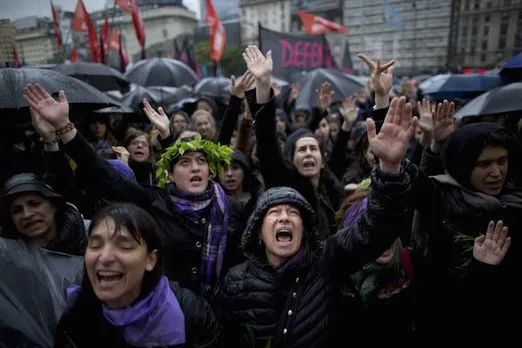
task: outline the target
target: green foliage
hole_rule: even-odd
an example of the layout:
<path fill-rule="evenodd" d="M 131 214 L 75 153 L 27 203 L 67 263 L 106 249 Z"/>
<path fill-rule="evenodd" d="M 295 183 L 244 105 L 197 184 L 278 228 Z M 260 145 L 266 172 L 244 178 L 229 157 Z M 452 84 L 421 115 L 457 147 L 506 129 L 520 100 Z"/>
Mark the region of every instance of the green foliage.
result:
<path fill-rule="evenodd" d="M 230 164 L 230 157 L 233 151 L 229 146 L 224 146 L 203 139 L 198 135 L 195 139 L 189 142 L 179 139 L 171 146 L 165 150 L 157 164 L 156 176 L 158 179 L 158 186 L 164 188 L 168 180 L 168 173 L 169 173 L 172 161 L 176 158 L 182 156 L 187 152 L 198 151 L 203 152 L 207 161 L 209 168 L 209 175 L 211 179 L 215 178 L 218 174 L 223 173 L 225 165 Z"/>
<path fill-rule="evenodd" d="M 239 76 L 243 74 L 246 69 L 246 65 L 242 57 L 245 47 L 234 44 L 226 44 L 224 49 L 222 57 L 219 63 L 221 66 L 223 75 L 226 77 L 230 77 L 232 75 Z M 213 63 L 210 58 L 210 44 L 209 40 L 203 40 L 195 44 L 195 52 L 198 64 L 206 64 L 209 72 L 211 74 Z"/>
<path fill-rule="evenodd" d="M 254 331 L 251 325 L 246 325 L 246 338 L 247 342 L 251 348 L 256 348 L 256 340 L 255 336 Z M 270 338 L 264 348 L 271 348 L 271 344 L 272 338 Z"/>
<path fill-rule="evenodd" d="M 459 232 L 455 232 L 454 241 L 457 245 L 460 251 L 460 257 L 453 269 L 451 270 L 461 278 L 466 276 L 470 265 L 472 261 L 473 255 L 474 238 Z"/>

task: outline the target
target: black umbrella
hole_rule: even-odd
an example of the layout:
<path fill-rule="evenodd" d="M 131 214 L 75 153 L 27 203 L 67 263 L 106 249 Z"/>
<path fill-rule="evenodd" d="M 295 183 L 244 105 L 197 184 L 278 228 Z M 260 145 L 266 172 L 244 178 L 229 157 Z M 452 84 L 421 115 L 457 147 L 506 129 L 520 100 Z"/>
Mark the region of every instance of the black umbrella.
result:
<path fill-rule="evenodd" d="M 54 97 L 57 98 L 59 90 L 64 90 L 71 108 L 71 115 L 79 114 L 114 105 L 111 99 L 93 87 L 83 82 L 73 78 L 51 70 L 37 69 L 17 69 L 5 68 L 0 70 L 0 108 L 2 115 L 11 114 L 15 117 L 17 121 L 25 121 L 30 119 L 29 107 L 23 97 L 24 88 L 27 84 L 34 83 L 38 83 Z"/>
<path fill-rule="evenodd" d="M 158 92 L 152 91 L 146 88 L 141 86 L 135 85 L 130 91 L 122 96 L 121 103 L 134 109 L 138 108 L 138 109 L 142 108 L 143 99 L 147 99 L 150 103 L 156 104 L 161 103 L 161 97 Z"/>
<path fill-rule="evenodd" d="M 455 114 L 455 118 L 459 118 L 471 116 L 482 116 L 522 111 L 522 98 L 520 97 L 522 94 L 522 82 L 514 83 L 494 89 L 482 94 L 474 99 L 470 101 Z"/>
<path fill-rule="evenodd" d="M 78 62 L 80 63 L 66 64 L 58 65 L 51 69 L 75 78 L 87 83 L 101 91 L 108 91 L 122 89 L 129 85 L 130 83 L 120 72 L 106 65 L 98 63 Z"/>
<path fill-rule="evenodd" d="M 147 89 L 160 96 L 160 100 L 161 104 L 168 105 L 174 104 L 184 99 L 191 98 L 195 96 L 194 92 L 192 88 L 188 86 L 183 86 L 178 88 L 172 87 L 150 87 Z"/>
<path fill-rule="evenodd" d="M 202 96 L 203 95 L 212 97 L 225 98 L 230 96 L 230 91 L 231 79 L 223 77 L 211 77 L 201 80 L 194 88 L 194 92 L 198 95 Z"/>
<path fill-rule="evenodd" d="M 317 95 L 316 90 L 319 90 L 321 86 L 324 82 L 329 82 L 332 86 L 332 90 L 334 91 L 333 102 L 344 100 L 347 96 L 355 94 L 358 90 L 364 87 L 363 84 L 354 77 L 345 74 L 338 70 L 333 69 L 319 68 L 308 73 L 302 82 L 302 86 L 300 94 L 296 102 L 296 108 L 301 109 L 306 109 L 317 106 Z"/>
<path fill-rule="evenodd" d="M 139 85 L 147 87 L 152 86 L 179 87 L 185 85 L 191 85 L 197 83 L 199 80 L 193 70 L 186 64 L 180 61 L 166 58 L 154 58 L 152 59 L 142 60 L 133 65 L 125 74 L 128 80 Z"/>

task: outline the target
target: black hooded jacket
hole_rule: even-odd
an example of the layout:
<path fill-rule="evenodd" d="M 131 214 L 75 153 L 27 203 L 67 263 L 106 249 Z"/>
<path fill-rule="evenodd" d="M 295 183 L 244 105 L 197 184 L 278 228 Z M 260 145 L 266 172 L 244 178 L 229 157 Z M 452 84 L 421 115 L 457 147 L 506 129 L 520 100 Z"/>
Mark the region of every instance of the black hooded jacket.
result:
<path fill-rule="evenodd" d="M 428 177 L 420 171 L 413 183 L 416 213 L 414 221 L 413 236 L 418 290 L 418 308 L 419 316 L 417 330 L 421 335 L 443 331 L 456 335 L 466 335 L 465 326 L 470 329 L 482 324 L 481 319 L 488 316 L 484 314 L 485 308 L 477 308 L 476 304 L 483 300 L 482 290 L 469 287 L 468 277 L 473 273 L 472 265 L 473 261 L 472 252 L 474 239 L 480 235 L 485 234 L 490 221 L 502 220 L 508 228 L 513 242 L 503 262 L 495 268 L 498 274 L 495 292 L 506 306 L 501 308 L 514 308 L 520 304 L 516 281 L 522 253 L 520 249 L 520 229 L 522 225 L 522 189 L 514 185 L 511 179 L 515 174 L 511 165 L 520 159 L 516 144 L 508 145 L 509 167 L 507 178 L 502 192 L 496 197 L 474 190 L 470 182 L 471 174 L 489 136 L 493 132 L 506 131 L 501 125 L 487 123 L 477 123 L 464 126 L 452 134 L 445 145 L 441 158 L 425 150 L 423 161 L 427 167 L 436 168 L 442 163 L 447 174 Z M 511 319 L 506 315 L 504 320 L 498 320 L 495 325 L 503 329 Z M 477 286 L 485 290 L 488 285 L 484 283 Z M 439 320 L 441 316 L 445 317 L 444 323 Z M 488 296 L 496 297 L 491 292 Z M 448 313 L 459 314 L 447 316 Z"/>
<path fill-rule="evenodd" d="M 294 189 L 283 187 L 269 189 L 259 199 L 242 239 L 242 247 L 250 260 L 232 268 L 226 276 L 217 302 L 224 331 L 223 344 L 227 347 L 265 347 L 269 341 L 272 348 L 289 347 L 298 348 L 338 347 L 345 344 L 344 340 L 335 341 L 337 306 L 335 298 L 339 285 L 346 282 L 350 274 L 377 257 L 397 238 L 397 233 L 408 226 L 404 218 L 409 198 L 410 179 L 407 173 L 395 175 L 385 174 L 376 169 L 372 176 L 372 191 L 369 197 L 368 209 L 360 220 L 351 227 L 340 231 L 325 241 L 320 242 L 314 211 L 309 203 Z M 275 267 L 267 264 L 264 249 L 258 237 L 264 216 L 269 208 L 281 204 L 290 204 L 299 207 L 305 228 L 302 247 L 303 260 L 291 268 L 292 259 Z"/>

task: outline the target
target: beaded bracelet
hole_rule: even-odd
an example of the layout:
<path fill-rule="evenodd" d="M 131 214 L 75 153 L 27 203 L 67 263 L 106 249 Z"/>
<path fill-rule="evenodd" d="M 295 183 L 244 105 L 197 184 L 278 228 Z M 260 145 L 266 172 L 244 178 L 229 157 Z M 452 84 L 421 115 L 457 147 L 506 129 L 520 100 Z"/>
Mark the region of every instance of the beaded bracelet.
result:
<path fill-rule="evenodd" d="M 58 143 L 58 137 L 54 136 L 56 137 L 50 141 L 46 141 L 42 138 L 40 138 L 41 142 L 45 145 L 50 146 L 54 145 Z"/>
<path fill-rule="evenodd" d="M 69 122 L 69 123 L 63 126 L 56 131 L 56 135 L 57 137 L 61 137 L 67 133 L 75 129 L 75 125 L 71 122 Z"/>

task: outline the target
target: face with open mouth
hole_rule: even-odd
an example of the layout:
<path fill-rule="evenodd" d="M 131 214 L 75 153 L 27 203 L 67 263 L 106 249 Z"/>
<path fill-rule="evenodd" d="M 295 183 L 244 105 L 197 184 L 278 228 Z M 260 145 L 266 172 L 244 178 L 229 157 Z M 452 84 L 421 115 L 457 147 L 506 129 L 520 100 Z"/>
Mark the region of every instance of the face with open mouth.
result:
<path fill-rule="evenodd" d="M 172 171 L 169 175 L 169 180 L 175 184 L 177 188 L 185 192 L 196 194 L 202 193 L 207 189 L 209 178 L 209 171 L 208 164 L 204 155 L 202 152 L 187 152 L 177 160 L 173 167 Z"/>
<path fill-rule="evenodd" d="M 88 239 L 88 244 L 85 254 L 85 267 L 88 278 L 98 299 L 110 308 L 122 308 L 131 304 L 140 294 L 143 277 L 146 271 L 152 271 L 156 264 L 158 255 L 156 251 L 148 251 L 145 242 L 136 240 L 129 232 L 124 225 L 116 232 L 114 222 L 111 218 L 107 218 L 94 227 Z"/>
<path fill-rule="evenodd" d="M 149 148 L 151 148 L 146 135 L 140 135 L 131 141 L 128 146 L 128 150 L 130 155 L 130 159 L 134 162 L 141 163 L 145 162 L 149 160 L 150 152 Z"/>
<path fill-rule="evenodd" d="M 500 194 L 504 186 L 508 172 L 508 150 L 502 147 L 488 145 L 485 147 L 477 160 L 476 164 L 472 171 L 470 181 L 473 187 L 478 191 L 494 196 Z"/>
<path fill-rule="evenodd" d="M 260 237 L 263 242 L 268 262 L 273 265 L 276 265 L 295 255 L 301 247 L 304 231 L 302 218 L 299 209 L 291 205 L 286 204 L 282 204 L 269 208 L 262 222 L 261 233 Z"/>
<path fill-rule="evenodd" d="M 37 193 L 32 192 L 18 194 L 13 200 L 9 206 L 9 213 L 14 225 L 18 232 L 27 237 L 35 240 L 50 241 L 54 236 L 55 232 L 54 228 L 56 208 L 49 200 Z"/>
<path fill-rule="evenodd" d="M 243 170 L 240 165 L 236 162 L 232 161 L 230 165 L 226 167 L 225 171 L 220 174 L 220 182 L 225 189 L 229 193 L 236 193 L 240 191 L 242 187 L 244 176 Z"/>
<path fill-rule="evenodd" d="M 315 177 L 319 175 L 321 170 L 323 166 L 323 160 L 318 141 L 312 137 L 303 137 L 296 141 L 294 156 L 293 161 L 295 167 L 302 176 L 309 178 Z"/>

